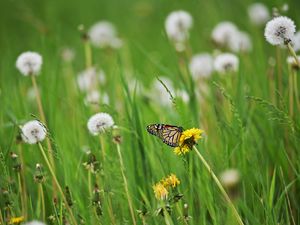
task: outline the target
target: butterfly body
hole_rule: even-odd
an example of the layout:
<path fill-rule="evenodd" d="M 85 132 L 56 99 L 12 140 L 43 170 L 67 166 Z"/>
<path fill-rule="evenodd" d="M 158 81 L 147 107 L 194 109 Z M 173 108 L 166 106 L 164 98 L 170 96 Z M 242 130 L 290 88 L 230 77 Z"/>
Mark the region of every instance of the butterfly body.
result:
<path fill-rule="evenodd" d="M 178 126 L 163 124 L 152 124 L 147 126 L 147 130 L 149 133 L 158 137 L 166 144 L 172 147 L 177 147 L 178 145 L 179 139 L 183 131 L 183 128 Z"/>

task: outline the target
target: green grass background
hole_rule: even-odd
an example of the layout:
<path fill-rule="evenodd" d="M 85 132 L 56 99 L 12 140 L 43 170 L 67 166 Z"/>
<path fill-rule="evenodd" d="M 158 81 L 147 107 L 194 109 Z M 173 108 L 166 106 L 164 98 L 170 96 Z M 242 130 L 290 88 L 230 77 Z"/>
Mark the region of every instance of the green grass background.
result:
<path fill-rule="evenodd" d="M 0 127 L 1 175 L 0 184 L 1 188 L 11 187 L 11 197 L 13 201 L 13 210 L 16 215 L 20 215 L 20 204 L 16 184 L 16 175 L 11 168 L 10 151 L 18 152 L 18 146 L 15 140 L 19 130 L 11 121 L 21 124 L 33 118 L 31 114 L 38 115 L 37 105 L 26 98 L 27 89 L 31 86 L 30 78 L 20 75 L 15 66 L 16 57 L 24 51 L 30 50 L 40 52 L 44 61 L 41 73 L 37 78 L 42 94 L 42 100 L 50 132 L 55 143 L 57 172 L 61 184 L 69 186 L 75 202 L 75 211 L 86 219 L 86 224 L 93 224 L 92 211 L 87 183 L 87 173 L 81 163 L 87 159 L 81 147 L 87 145 L 100 158 L 100 148 L 99 139 L 90 135 L 86 127 L 87 120 L 95 112 L 83 103 L 83 94 L 70 95 L 70 88 L 73 80 L 66 76 L 66 64 L 60 59 L 60 51 L 65 45 L 75 49 L 76 56 L 72 64 L 71 78 L 75 79 L 78 72 L 85 68 L 85 59 L 83 46 L 77 26 L 81 24 L 88 28 L 95 22 L 104 19 L 114 23 L 124 43 L 123 48 L 115 53 L 93 48 L 93 64 L 104 69 L 108 82 L 105 90 L 111 98 L 111 104 L 100 108 L 112 115 L 117 124 L 133 132 L 123 131 L 121 149 L 124 158 L 130 193 L 133 200 L 135 209 L 141 209 L 143 197 L 146 201 L 149 214 L 146 218 L 148 224 L 164 224 L 163 217 L 153 215 L 158 203 L 153 194 L 152 185 L 170 173 L 175 173 L 181 181 L 179 189 L 185 195 L 179 206 L 184 202 L 189 204 L 190 224 L 235 224 L 234 218 L 212 180 L 192 151 L 187 158 L 188 164 L 173 153 L 171 149 L 145 131 L 146 124 L 159 122 L 180 125 L 186 128 L 207 125 L 205 138 L 200 141 L 198 147 L 217 174 L 228 168 L 237 168 L 241 174 L 241 181 L 238 188 L 239 196 L 234 202 L 243 219 L 246 224 L 292 224 L 291 214 L 288 208 L 288 195 L 296 224 L 300 224 L 299 168 L 299 134 L 297 130 L 293 133 L 287 124 L 282 124 L 277 121 L 282 117 L 271 107 L 262 107 L 263 103 L 250 101 L 246 96 L 255 96 L 270 102 L 269 81 L 267 76 L 269 56 L 275 57 L 276 49 L 264 41 L 263 30 L 252 26 L 247 16 L 247 6 L 253 1 L 223 0 L 201 1 L 192 0 L 136 1 L 123 0 L 97 1 L 18 1 L 0 0 Z M 235 85 L 228 92 L 233 100 L 235 113 L 225 117 L 227 109 L 211 94 L 206 101 L 206 115 L 199 105 L 187 104 L 178 102 L 177 109 L 167 110 L 142 96 L 126 92 L 127 84 L 121 81 L 122 75 L 128 82 L 137 80 L 146 86 L 158 76 L 164 75 L 172 79 L 175 87 L 188 89 L 180 80 L 180 71 L 178 65 L 178 58 L 164 31 L 164 21 L 169 12 L 182 8 L 193 14 L 194 26 L 191 32 L 191 46 L 193 53 L 204 51 L 212 52 L 215 48 L 210 40 L 210 33 L 215 24 L 223 20 L 229 20 L 237 24 L 240 29 L 250 33 L 253 43 L 253 52 L 240 56 L 240 66 Z M 105 138 L 108 158 L 104 165 L 105 190 L 113 193 L 112 198 L 113 208 L 118 224 L 132 224 L 122 181 L 116 148 L 108 134 Z M 22 145 L 25 157 L 26 181 L 32 207 L 28 218 L 36 218 L 37 186 L 33 180 L 35 163 L 44 163 L 36 146 Z M 290 8 L 287 14 L 300 26 L 299 10 L 300 1 L 271 1 L 263 1 L 269 7 L 280 7 L 287 2 Z M 283 84 L 284 88 L 283 99 L 287 105 L 288 81 L 288 71 L 285 62 L 286 51 L 281 49 L 284 79 Z M 46 183 L 47 215 L 52 214 L 50 173 Z M 101 218 L 102 224 L 110 224 L 107 212 L 107 200 L 104 196 L 103 203 L 104 214 Z M 210 82 L 210 94 L 217 90 L 212 81 L 223 84 L 215 73 Z M 177 219 L 178 215 L 175 207 L 172 214 L 173 224 L 182 224 Z M 299 113 L 297 110 L 293 122 L 295 127 L 299 125 Z M 270 187 L 275 168 L 274 188 Z M 121 102 L 121 109 L 116 108 L 117 102 Z M 286 111 L 281 105 L 279 110 Z M 3 200 L 1 206 L 3 211 Z"/>

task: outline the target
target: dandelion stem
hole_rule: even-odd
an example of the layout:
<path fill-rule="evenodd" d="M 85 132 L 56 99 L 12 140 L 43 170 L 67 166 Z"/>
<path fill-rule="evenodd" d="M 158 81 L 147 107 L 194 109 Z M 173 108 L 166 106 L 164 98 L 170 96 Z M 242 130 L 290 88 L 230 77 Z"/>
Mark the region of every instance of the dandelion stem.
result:
<path fill-rule="evenodd" d="M 63 191 L 59 183 L 52 167 L 42 146 L 40 142 L 39 141 L 38 145 L 44 159 L 46 163 L 54 181 L 59 191 L 67 209 L 70 215 L 73 225 L 78 225 L 76 220 L 70 207 L 71 206 L 69 206 Z"/>
<path fill-rule="evenodd" d="M 111 198 L 108 192 L 108 205 L 109 207 L 108 208 L 109 214 L 111 221 L 112 224 L 115 225 L 116 225 L 116 220 L 115 222 L 114 214 L 112 208 L 112 203 Z"/>
<path fill-rule="evenodd" d="M 25 179 L 25 165 L 24 158 L 22 152 L 22 147 L 23 146 L 19 145 L 19 152 L 21 164 L 22 165 L 20 173 L 21 176 L 22 194 L 24 205 L 23 205 L 24 207 L 22 213 L 22 214 L 24 217 L 26 221 L 27 219 L 28 210 L 27 205 L 27 191 Z"/>
<path fill-rule="evenodd" d="M 208 171 L 217 185 L 225 199 L 232 210 L 237 220 L 237 221 L 240 225 L 244 225 L 244 224 L 237 211 L 234 205 L 221 184 L 219 180 L 212 170 L 211 168 L 207 162 L 203 157 L 196 147 L 194 146 L 193 148 L 197 155 Z"/>
<path fill-rule="evenodd" d="M 131 215 L 133 224 L 136 225 L 136 221 L 133 208 L 132 204 L 132 200 L 131 200 L 129 192 L 128 187 L 127 179 L 125 175 L 125 169 L 122 156 L 120 149 L 120 145 L 118 143 L 117 145 L 117 149 L 120 163 L 122 176 L 123 178 L 125 191 L 127 196 L 128 203 Z"/>
<path fill-rule="evenodd" d="M 92 54 L 90 42 L 87 40 L 85 41 L 84 42 L 85 57 L 86 59 L 86 67 L 87 69 L 91 67 L 92 67 Z"/>
<path fill-rule="evenodd" d="M 36 98 L 39 112 L 42 122 L 46 125 L 47 125 L 44 111 L 42 105 L 41 97 L 40 94 L 39 89 L 38 89 L 36 80 L 34 75 L 31 75 L 32 84 L 35 91 Z M 53 169 L 55 173 L 55 165 L 53 155 L 53 151 L 51 143 L 49 138 L 47 137 L 46 139 L 48 151 L 49 151 L 50 162 L 53 168 Z M 54 180 L 52 178 L 53 194 L 52 198 L 56 198 L 56 185 Z"/>
<path fill-rule="evenodd" d="M 21 175 L 19 171 L 17 175 L 18 176 L 18 180 L 19 192 L 21 201 L 22 213 L 23 217 L 25 214 L 25 206 L 24 195 L 23 191 L 24 193 L 22 186 L 22 184 Z"/>
<path fill-rule="evenodd" d="M 105 146 L 103 138 L 104 137 L 100 135 L 99 138 L 99 139 L 100 142 L 102 155 L 103 165 L 105 161 Z"/>
<path fill-rule="evenodd" d="M 295 69 L 293 69 L 293 73 L 292 75 L 294 79 L 294 90 L 296 102 L 298 111 L 300 111 L 300 104 L 299 100 L 298 87 L 297 78 L 297 74 Z"/>
<path fill-rule="evenodd" d="M 289 114 L 291 118 L 293 117 L 294 109 L 294 93 L 293 86 L 294 88 L 293 79 L 293 73 L 291 72 L 292 68 L 289 68 L 289 89 L 288 87 L 289 91 Z"/>
<path fill-rule="evenodd" d="M 299 67 L 300 67 L 300 64 L 297 56 L 293 48 L 290 43 L 289 41 L 287 44 L 287 46 L 289 51 L 292 56 L 294 57 L 296 65 Z"/>
<path fill-rule="evenodd" d="M 38 184 L 39 194 L 41 198 L 41 202 L 42 214 L 42 220 L 45 221 L 46 221 L 46 216 L 45 205 L 45 201 L 43 187 L 41 183 Z"/>
<path fill-rule="evenodd" d="M 276 49 L 276 57 L 277 69 L 277 73 L 278 85 L 279 93 L 282 94 L 283 87 L 282 86 L 282 71 L 281 56 L 280 47 L 277 46 Z"/>

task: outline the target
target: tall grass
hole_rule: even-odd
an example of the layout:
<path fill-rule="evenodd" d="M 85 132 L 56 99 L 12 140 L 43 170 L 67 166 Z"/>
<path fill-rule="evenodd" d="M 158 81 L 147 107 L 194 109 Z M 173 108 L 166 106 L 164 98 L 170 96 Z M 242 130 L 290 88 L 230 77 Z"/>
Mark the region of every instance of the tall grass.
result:
<path fill-rule="evenodd" d="M 286 49 L 274 49 L 265 42 L 262 29 L 254 27 L 250 24 L 246 14 L 246 7 L 252 2 L 235 0 L 225 1 L 128 1 L 66 1 L 33 2 L 21 2 L 2 1 L 0 9 L 0 47 L 1 51 L 0 76 L 0 224 L 8 224 L 9 219 L 24 216 L 26 221 L 46 218 L 46 224 L 72 224 L 72 213 L 78 224 L 115 224 L 146 224 L 239 224 L 206 168 L 198 158 L 195 151 L 180 157 L 173 153 L 173 149 L 147 133 L 146 126 L 151 123 L 164 123 L 178 125 L 185 128 L 198 127 L 205 130 L 205 137 L 198 142 L 197 148 L 216 175 L 229 168 L 235 168 L 240 172 L 241 178 L 234 197 L 229 195 L 232 202 L 244 224 L 300 224 L 299 172 L 300 168 L 299 153 L 300 139 L 299 96 L 297 91 L 292 101 L 290 87 L 299 87 L 299 70 L 289 70 L 285 60 L 288 53 Z M 192 52 L 213 51 L 215 46 L 209 40 L 212 27 L 221 20 L 230 20 L 251 34 L 254 50 L 248 54 L 239 54 L 240 64 L 239 71 L 233 75 L 234 82 L 231 86 L 215 72 L 207 82 L 208 94 L 201 102 L 195 93 L 197 87 L 187 70 L 188 57 L 182 61 L 168 41 L 164 31 L 164 20 L 167 14 L 174 9 L 184 9 L 190 12 L 194 18 L 190 44 Z M 15 60 L 20 53 L 27 50 L 41 52 L 44 62 L 41 74 L 35 78 L 39 88 L 55 162 L 55 171 L 49 171 L 39 147 L 48 152 L 47 142 L 36 145 L 26 145 L 19 140 L 19 126 L 33 118 L 40 118 L 38 105 L 26 96 L 27 90 L 32 86 L 31 81 L 20 75 L 15 66 Z M 109 51 L 92 48 L 82 41 L 78 25 L 83 24 L 87 27 L 99 19 L 108 19 L 115 23 L 125 43 L 121 50 Z M 105 90 L 110 98 L 110 105 L 99 105 L 97 110 L 84 103 L 84 97 L 75 84 L 78 72 L 92 65 L 100 67 L 106 72 L 107 84 L 100 90 Z M 170 214 L 156 215 L 160 205 L 151 188 L 155 182 L 172 173 L 176 174 L 181 182 L 177 190 L 184 195 L 180 200 L 172 205 Z M 163 75 L 169 77 L 177 88 L 186 90 L 192 100 L 187 104 L 175 95 L 175 107 L 163 107 L 150 98 L 150 82 Z M 121 140 L 117 145 L 112 140 L 117 137 L 114 132 L 101 135 L 101 144 L 98 137 L 91 136 L 86 127 L 87 119 L 98 110 L 113 115 Z M 75 60 L 69 64 L 62 61 L 60 51 L 65 46 L 72 47 L 76 53 Z M 290 0 L 288 15 L 300 26 L 298 11 L 300 2 Z M 92 173 L 83 165 L 90 160 L 86 147 L 94 156 L 99 168 L 96 173 Z M 54 173 L 65 196 L 58 194 L 56 199 L 52 199 L 52 173 Z M 46 180 L 41 184 L 34 181 L 36 163 L 43 165 Z M 280 54 L 280 68 L 269 64 L 269 57 L 276 58 L 276 54 Z M 11 152 L 18 154 L 21 170 L 17 172 Z M 269 7 L 280 7 L 284 1 L 266 1 Z M 145 93 L 139 93 L 139 84 L 145 86 Z M 278 83 L 277 77 L 281 74 L 283 83 Z M 102 153 L 105 148 L 105 161 Z"/>

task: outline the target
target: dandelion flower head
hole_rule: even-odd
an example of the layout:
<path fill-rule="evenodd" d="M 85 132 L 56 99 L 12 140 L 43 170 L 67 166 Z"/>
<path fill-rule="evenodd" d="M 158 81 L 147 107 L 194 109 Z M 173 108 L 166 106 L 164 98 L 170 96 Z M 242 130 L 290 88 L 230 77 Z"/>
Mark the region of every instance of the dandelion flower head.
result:
<path fill-rule="evenodd" d="M 189 67 L 190 72 L 194 79 L 205 78 L 209 77 L 213 71 L 213 59 L 211 55 L 207 53 L 202 53 L 193 56 L 190 62 Z"/>
<path fill-rule="evenodd" d="M 263 25 L 270 19 L 270 14 L 268 8 L 262 3 L 252 3 L 248 8 L 248 15 L 250 19 L 250 20 L 253 24 L 258 26 Z"/>
<path fill-rule="evenodd" d="M 197 142 L 198 140 L 202 138 L 203 130 L 196 128 L 193 128 L 183 131 L 179 139 L 178 147 L 175 147 L 174 149 L 174 153 L 178 155 L 180 155 L 188 153 Z"/>
<path fill-rule="evenodd" d="M 23 224 L 26 225 L 46 225 L 46 224 L 40 221 L 34 220 L 33 221 Z"/>
<path fill-rule="evenodd" d="M 169 193 L 166 187 L 161 183 L 156 183 L 158 184 L 153 185 L 153 190 L 156 198 L 160 200 L 163 200 L 167 198 Z"/>
<path fill-rule="evenodd" d="M 22 216 L 18 217 L 13 217 L 9 220 L 9 224 L 19 224 L 24 221 L 24 217 Z"/>
<path fill-rule="evenodd" d="M 19 71 L 25 76 L 32 75 L 38 75 L 40 71 L 42 64 L 42 56 L 39 54 L 35 52 L 33 52 L 27 51 L 29 52 L 25 52 L 19 55 L 16 62 L 16 66 Z"/>
<path fill-rule="evenodd" d="M 238 30 L 238 29 L 234 23 L 228 21 L 224 21 L 216 25 L 212 32 L 211 36 L 213 41 L 217 44 L 223 46 L 223 47 L 227 45 L 229 41 L 232 37 Z"/>
<path fill-rule="evenodd" d="M 47 134 L 47 132 L 45 126 L 40 122 L 36 120 L 32 120 L 24 124 L 21 129 L 21 134 L 23 141 L 29 144 L 35 144 L 44 140 Z"/>
<path fill-rule="evenodd" d="M 95 24 L 90 28 L 88 33 L 89 35 L 90 40 L 93 45 L 100 48 L 104 48 L 108 47 L 117 49 L 121 47 L 122 45 L 122 41 L 117 36 L 117 32 L 115 27 L 111 22 L 105 21 L 100 21 Z"/>
<path fill-rule="evenodd" d="M 227 170 L 226 170 L 220 174 L 220 180 L 223 185 L 228 188 L 236 186 L 240 180 L 240 174 L 238 170 L 234 169 L 229 169 Z"/>
<path fill-rule="evenodd" d="M 175 174 L 170 174 L 170 175 L 161 181 L 161 182 L 166 188 L 170 187 L 174 188 L 180 184 L 180 180 L 177 178 Z"/>
<path fill-rule="evenodd" d="M 292 40 L 292 44 L 295 52 L 296 52 L 300 51 L 300 31 L 298 31 L 294 36 Z"/>
<path fill-rule="evenodd" d="M 230 72 L 236 72 L 238 69 L 239 64 L 239 60 L 237 56 L 233 54 L 229 53 L 224 53 L 217 56 L 214 61 L 214 69 L 218 72 L 222 74 L 224 74 Z"/>
<path fill-rule="evenodd" d="M 88 121 L 87 125 L 89 132 L 93 135 L 97 135 L 103 133 L 108 130 L 108 129 L 113 127 L 114 123 L 113 118 L 107 113 L 100 112 L 102 113 L 98 113 L 90 117 L 90 118 Z"/>
<path fill-rule="evenodd" d="M 252 44 L 251 39 L 248 33 L 240 31 L 237 31 L 230 39 L 228 45 L 229 49 L 234 52 L 238 53 L 239 52 L 247 52 L 251 51 L 252 47 Z"/>
<path fill-rule="evenodd" d="M 285 44 L 289 42 L 293 39 L 296 28 L 294 22 L 289 18 L 284 16 L 280 16 L 274 18 L 267 23 L 265 28 L 265 32 L 264 34 L 267 41 L 272 45 L 280 45 Z"/>

